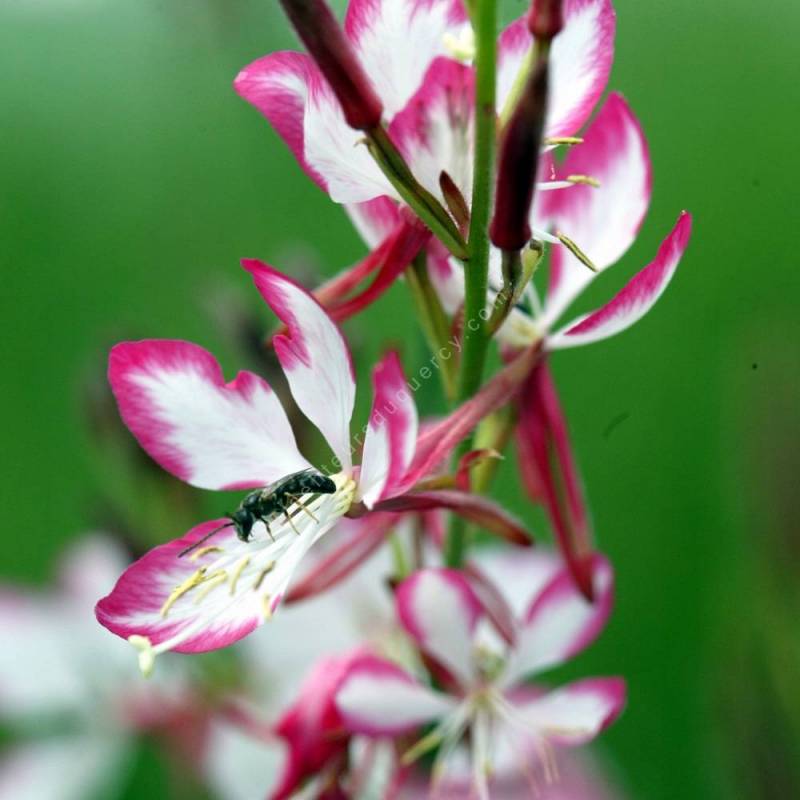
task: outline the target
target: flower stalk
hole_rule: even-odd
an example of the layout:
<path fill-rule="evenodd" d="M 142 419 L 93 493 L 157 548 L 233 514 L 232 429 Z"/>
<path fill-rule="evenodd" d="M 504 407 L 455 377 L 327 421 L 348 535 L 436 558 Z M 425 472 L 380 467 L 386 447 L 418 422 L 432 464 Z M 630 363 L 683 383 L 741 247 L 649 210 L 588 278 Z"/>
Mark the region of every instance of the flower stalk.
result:
<path fill-rule="evenodd" d="M 481 384 L 489 339 L 484 319 L 488 281 L 488 267 L 490 247 L 488 229 L 492 198 L 492 180 L 496 139 L 496 39 L 497 9 L 495 0 L 479 0 L 474 4 L 472 16 L 476 42 L 475 127 L 475 147 L 473 161 L 473 184 L 468 244 L 468 260 L 465 266 L 464 340 L 459 381 L 459 399 L 465 400 L 475 393 Z M 464 523 L 454 517 L 446 542 L 444 559 L 449 566 L 458 567 L 463 563 L 466 533 Z M 459 458 L 470 450 L 469 441 L 464 441 L 458 453 Z"/>

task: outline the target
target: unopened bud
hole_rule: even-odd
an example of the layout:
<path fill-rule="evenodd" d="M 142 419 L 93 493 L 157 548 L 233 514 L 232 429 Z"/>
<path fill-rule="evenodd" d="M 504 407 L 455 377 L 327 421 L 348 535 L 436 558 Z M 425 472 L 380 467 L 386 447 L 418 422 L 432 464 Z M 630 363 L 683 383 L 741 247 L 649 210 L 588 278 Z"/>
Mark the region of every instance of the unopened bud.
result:
<path fill-rule="evenodd" d="M 505 130 L 500 150 L 494 214 L 490 229 L 490 237 L 493 244 L 504 251 L 519 250 L 531 239 L 529 213 L 533 198 L 541 142 L 546 114 L 548 75 L 547 60 L 542 60 L 535 67 L 528 80 L 523 93 Z"/>
<path fill-rule="evenodd" d="M 332 11 L 324 0 L 280 0 L 283 8 L 302 41 L 317 64 L 333 90 L 343 110 L 346 121 L 352 127 L 359 130 L 367 130 L 379 125 L 382 114 L 382 104 L 356 57 L 352 47 Z"/>
<path fill-rule="evenodd" d="M 439 178 L 440 189 L 445 200 L 448 209 L 462 232 L 466 230 L 469 226 L 470 214 L 469 207 L 463 195 L 458 187 L 450 176 L 446 171 L 441 171 Z"/>
<path fill-rule="evenodd" d="M 528 16 L 528 26 L 531 33 L 537 40 L 549 42 L 563 29 L 562 0 L 534 0 Z"/>

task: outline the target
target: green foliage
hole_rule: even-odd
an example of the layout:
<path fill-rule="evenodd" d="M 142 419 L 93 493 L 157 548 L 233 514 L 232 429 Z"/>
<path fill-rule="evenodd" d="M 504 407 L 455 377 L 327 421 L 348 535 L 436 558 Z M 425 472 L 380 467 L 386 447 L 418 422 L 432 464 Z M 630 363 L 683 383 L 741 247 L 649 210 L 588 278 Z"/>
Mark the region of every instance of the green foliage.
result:
<path fill-rule="evenodd" d="M 747 661 L 728 662 L 730 651 L 717 632 L 739 616 L 769 628 L 773 617 L 754 621 L 750 601 L 757 582 L 749 567 L 751 552 L 781 519 L 757 513 L 767 493 L 741 452 L 760 439 L 764 419 L 748 410 L 791 381 L 797 382 L 797 181 L 800 153 L 793 143 L 800 118 L 796 36 L 800 7 L 786 3 L 765 7 L 744 1 L 618 2 L 618 48 L 611 86 L 624 92 L 644 124 L 651 145 L 655 175 L 654 203 L 640 238 L 619 266 L 597 280 L 580 308 L 591 308 L 650 259 L 682 207 L 695 213 L 695 235 L 676 279 L 658 308 L 637 329 L 598 346 L 558 354 L 553 363 L 587 484 L 599 542 L 618 567 L 618 606 L 607 633 L 574 667 L 582 674 L 623 672 L 630 682 L 630 709 L 604 740 L 635 796 L 656 800 L 742 796 L 731 763 L 727 712 L 716 683 L 726 670 L 737 670 L 736 686 L 747 686 Z M 117 339 L 151 336 L 189 338 L 217 351 L 230 371 L 239 366 L 208 315 L 231 285 L 248 293 L 248 279 L 237 266 L 240 256 L 261 257 L 294 274 L 331 274 L 363 252 L 343 213 L 310 183 L 264 121 L 232 92 L 231 81 L 240 67 L 269 50 L 294 45 L 272 2 L 155 2 L 27 3 L 15 0 L 0 8 L 3 132 L 0 160 L 0 269 L 2 276 L 3 452 L 2 506 L 7 517 L 2 578 L 42 580 L 68 540 L 98 521 L 98 499 L 107 488 L 90 455 L 87 421 L 81 411 L 87 377 L 102 374 L 106 349 Z M 378 307 L 347 326 L 362 364 L 369 365 L 384 341 L 400 342 L 411 373 L 427 351 L 406 309 L 405 287 L 397 286 Z M 148 751 L 138 764 L 129 798 L 168 796 L 158 756 Z M 505 500 L 533 522 L 509 459 L 500 468 Z M 271 317 L 249 291 L 251 304 L 268 328 Z M 523 9 L 520 1 L 504 4 L 507 16 Z"/>

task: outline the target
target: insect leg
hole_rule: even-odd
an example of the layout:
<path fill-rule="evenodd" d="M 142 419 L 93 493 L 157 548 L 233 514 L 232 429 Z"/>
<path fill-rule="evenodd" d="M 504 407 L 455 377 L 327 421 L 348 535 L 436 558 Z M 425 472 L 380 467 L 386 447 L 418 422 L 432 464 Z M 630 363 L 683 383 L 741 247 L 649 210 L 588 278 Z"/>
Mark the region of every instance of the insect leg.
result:
<path fill-rule="evenodd" d="M 289 525 L 295 533 L 299 536 L 300 534 L 293 521 L 291 517 L 285 509 L 283 512 L 285 518 Z"/>
<path fill-rule="evenodd" d="M 310 510 L 307 506 L 302 500 L 299 496 L 288 494 L 287 496 L 297 504 L 309 517 L 316 522 L 320 522 L 317 518 Z"/>

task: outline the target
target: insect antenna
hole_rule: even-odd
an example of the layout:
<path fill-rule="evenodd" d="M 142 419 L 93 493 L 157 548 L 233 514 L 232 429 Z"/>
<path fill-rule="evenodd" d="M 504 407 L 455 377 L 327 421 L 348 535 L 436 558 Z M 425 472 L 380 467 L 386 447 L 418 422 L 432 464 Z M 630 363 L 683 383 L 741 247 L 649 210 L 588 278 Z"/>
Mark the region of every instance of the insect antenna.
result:
<path fill-rule="evenodd" d="M 220 531 L 229 527 L 231 527 L 235 524 L 231 521 L 220 526 L 214 529 L 199 539 L 198 541 L 194 542 L 178 554 L 178 558 L 181 558 L 194 550 Z"/>

